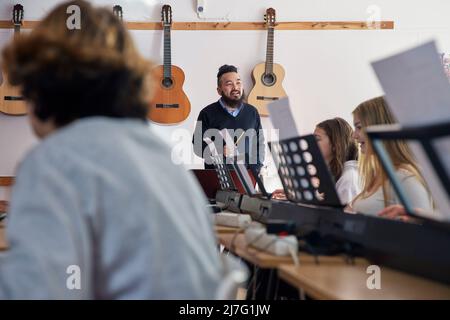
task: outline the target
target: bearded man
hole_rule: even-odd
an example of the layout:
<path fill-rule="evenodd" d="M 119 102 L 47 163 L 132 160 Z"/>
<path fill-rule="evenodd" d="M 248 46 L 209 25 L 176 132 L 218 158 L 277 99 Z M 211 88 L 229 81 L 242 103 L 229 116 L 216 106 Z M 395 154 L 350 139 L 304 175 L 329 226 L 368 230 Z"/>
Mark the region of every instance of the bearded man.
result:
<path fill-rule="evenodd" d="M 202 109 L 198 117 L 196 127 L 193 138 L 194 149 L 194 153 L 205 160 L 205 169 L 213 169 L 211 154 L 204 139 L 209 137 L 215 144 L 218 152 L 221 156 L 240 155 L 231 159 L 240 159 L 245 162 L 247 168 L 256 170 L 258 173 L 263 165 L 264 157 L 264 136 L 262 131 L 261 120 L 259 115 L 257 109 L 253 106 L 244 102 L 244 96 L 243 83 L 236 67 L 232 65 L 224 65 L 219 68 L 217 76 L 217 91 L 221 98 L 215 102 Z M 224 138 L 224 130 L 228 130 L 229 136 L 233 141 L 228 143 Z"/>

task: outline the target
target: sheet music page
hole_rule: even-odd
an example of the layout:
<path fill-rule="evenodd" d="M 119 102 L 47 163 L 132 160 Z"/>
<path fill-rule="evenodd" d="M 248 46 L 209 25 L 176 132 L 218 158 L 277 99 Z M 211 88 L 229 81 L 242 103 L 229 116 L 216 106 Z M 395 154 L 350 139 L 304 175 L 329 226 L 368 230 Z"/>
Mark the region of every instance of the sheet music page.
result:
<path fill-rule="evenodd" d="M 240 172 L 240 174 L 242 177 L 243 181 L 240 182 L 244 185 L 245 185 L 245 188 L 248 192 L 250 196 L 255 196 L 257 193 L 254 187 L 253 183 L 245 165 L 246 164 L 240 163 L 236 163 L 235 165 Z"/>
<path fill-rule="evenodd" d="M 221 130 L 220 133 L 225 142 L 226 145 L 230 147 L 232 147 L 234 146 L 234 142 L 233 139 L 230 134 L 226 128 L 225 128 Z"/>
<path fill-rule="evenodd" d="M 444 137 L 436 139 L 433 143 L 435 150 L 439 150 L 439 154 L 438 154 L 446 170 L 446 172 L 450 172 L 450 137 Z"/>
<path fill-rule="evenodd" d="M 208 137 L 206 137 L 203 139 L 205 143 L 206 142 L 209 149 L 211 153 L 212 157 L 219 157 L 219 155 L 216 148 L 214 142 Z"/>
<path fill-rule="evenodd" d="M 433 141 L 433 145 L 445 169 L 448 175 L 450 172 L 450 136 L 439 138 Z M 446 207 L 444 207 L 444 201 L 440 200 L 438 205 L 440 210 L 444 213 L 447 213 L 447 220 L 450 220 L 450 199 L 446 196 L 445 191 L 441 187 L 442 198 L 446 197 L 447 201 L 446 203 Z"/>
<path fill-rule="evenodd" d="M 418 126 L 450 122 L 450 85 L 444 71 L 434 42 L 429 42 L 414 48 L 382 60 L 372 63 L 373 67 L 386 96 L 387 101 L 392 112 L 402 126 Z M 441 217 L 450 222 L 450 200 L 425 151 L 417 142 L 408 142 L 420 166 L 424 177 L 430 189 Z M 450 137 L 444 137 L 433 142 L 437 152 L 447 171 L 450 175 Z"/>
<path fill-rule="evenodd" d="M 220 133 L 222 137 L 225 142 L 225 146 L 223 147 L 226 149 L 227 159 L 231 159 L 240 155 L 240 153 L 235 143 L 233 138 L 228 130 L 228 129 L 225 128 L 220 131 Z M 238 162 L 242 163 L 245 159 L 241 157 L 242 158 L 238 158 Z M 245 135 L 244 131 L 239 138 L 238 136 L 238 139 Z M 245 145 L 241 145 L 244 147 L 244 153 L 245 151 Z"/>
<path fill-rule="evenodd" d="M 449 82 L 445 75 L 436 46 L 434 42 L 429 42 L 422 45 L 393 56 L 372 63 L 373 68 L 386 95 L 386 99 L 394 115 L 402 126 L 424 125 L 450 121 L 450 87 Z"/>
<path fill-rule="evenodd" d="M 275 129 L 279 130 L 279 139 L 283 140 L 291 138 L 298 137 L 299 135 L 290 107 L 289 98 L 283 98 L 268 104 L 268 109 L 271 121 Z"/>
<path fill-rule="evenodd" d="M 421 144 L 416 141 L 412 142 L 409 142 L 409 145 L 420 166 L 422 175 L 423 175 L 431 192 L 434 201 L 437 207 L 436 212 L 432 213 L 425 212 L 423 213 L 426 217 L 434 219 L 450 221 L 450 202 L 448 199 L 446 191 L 443 186 L 433 167 L 430 163 L 426 152 L 423 148 Z"/>

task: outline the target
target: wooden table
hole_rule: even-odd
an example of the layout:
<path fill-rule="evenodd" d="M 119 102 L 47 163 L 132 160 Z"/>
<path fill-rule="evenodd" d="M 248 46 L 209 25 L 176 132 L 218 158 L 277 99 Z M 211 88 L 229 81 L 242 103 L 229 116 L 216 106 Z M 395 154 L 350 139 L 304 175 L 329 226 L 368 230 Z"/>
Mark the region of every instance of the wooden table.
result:
<path fill-rule="evenodd" d="M 328 263 L 318 265 L 306 264 L 302 264 L 298 267 L 291 265 L 281 265 L 278 267 L 279 277 L 294 286 L 300 289 L 313 298 L 318 299 L 336 299 L 338 300 L 371 299 L 450 299 L 450 287 L 430 280 L 401 272 L 381 266 L 381 289 L 368 289 L 366 282 L 371 275 L 365 272 L 370 263 L 352 265 L 339 263 Z"/>
<path fill-rule="evenodd" d="M 219 242 L 231 252 L 259 267 L 267 269 L 276 268 L 280 278 L 297 288 L 301 289 L 301 297 L 304 293 L 315 299 L 327 299 L 346 300 L 363 299 L 450 299 L 450 287 L 430 280 L 381 266 L 381 289 L 369 289 L 366 284 L 371 274 L 366 272 L 369 262 L 362 258 L 356 258 L 350 263 L 342 256 L 319 256 L 318 258 L 303 252 L 299 252 L 299 266 L 295 266 L 291 257 L 279 257 L 247 245 L 244 233 L 235 234 L 228 232 L 217 232 Z"/>

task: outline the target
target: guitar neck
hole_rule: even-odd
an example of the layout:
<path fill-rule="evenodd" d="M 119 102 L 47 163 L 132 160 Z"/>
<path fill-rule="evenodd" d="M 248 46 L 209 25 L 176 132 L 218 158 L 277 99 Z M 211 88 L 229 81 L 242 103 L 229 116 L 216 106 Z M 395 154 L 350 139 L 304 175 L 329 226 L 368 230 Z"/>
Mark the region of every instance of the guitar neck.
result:
<path fill-rule="evenodd" d="M 20 24 L 15 23 L 14 26 L 14 37 L 16 37 L 20 34 L 21 26 Z"/>
<path fill-rule="evenodd" d="M 273 26 L 268 28 L 267 39 L 266 58 L 265 69 L 265 73 L 268 74 L 272 74 L 273 72 L 273 58 L 274 52 L 273 54 L 274 48 L 274 30 Z"/>
<path fill-rule="evenodd" d="M 171 27 L 169 26 L 164 26 L 164 64 L 164 68 L 163 66 L 164 72 L 164 78 L 170 78 L 172 77 L 171 72 Z"/>

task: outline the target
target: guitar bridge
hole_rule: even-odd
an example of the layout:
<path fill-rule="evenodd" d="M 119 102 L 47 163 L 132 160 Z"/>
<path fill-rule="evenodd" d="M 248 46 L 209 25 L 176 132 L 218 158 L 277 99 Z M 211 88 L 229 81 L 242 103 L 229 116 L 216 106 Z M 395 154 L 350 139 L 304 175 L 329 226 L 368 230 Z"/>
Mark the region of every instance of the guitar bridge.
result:
<path fill-rule="evenodd" d="M 179 108 L 179 104 L 156 104 L 156 108 Z"/>
<path fill-rule="evenodd" d="M 23 97 L 19 96 L 6 96 L 5 95 L 4 100 L 11 101 L 23 101 L 24 99 Z"/>
<path fill-rule="evenodd" d="M 261 96 L 257 96 L 256 99 L 259 100 L 268 101 L 272 101 L 279 100 L 279 97 L 269 97 Z"/>

